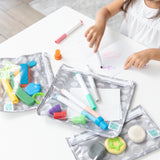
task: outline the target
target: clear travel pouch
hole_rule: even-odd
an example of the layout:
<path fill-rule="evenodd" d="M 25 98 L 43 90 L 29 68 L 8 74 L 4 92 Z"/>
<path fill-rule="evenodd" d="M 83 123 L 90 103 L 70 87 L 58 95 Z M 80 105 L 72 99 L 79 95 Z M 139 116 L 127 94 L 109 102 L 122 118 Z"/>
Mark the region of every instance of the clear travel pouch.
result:
<path fill-rule="evenodd" d="M 120 135 L 125 141 L 127 146 L 125 151 L 122 153 L 117 155 L 109 153 L 106 149 L 106 153 L 104 157 L 99 159 L 108 160 L 134 160 L 160 148 L 160 131 L 156 124 L 155 124 L 149 116 L 140 105 L 137 107 L 130 110 L 126 119 L 124 126 Z M 74 135 L 73 137 L 66 138 L 67 141 L 76 159 L 77 160 L 90 160 L 93 159 L 89 157 L 88 152 L 89 147 L 93 142 L 100 143 L 104 145 L 106 138 L 102 137 L 90 132 L 83 132 L 78 135 Z M 142 127 L 145 131 L 146 135 L 145 140 L 141 143 L 135 143 L 131 140 L 129 139 L 128 135 L 128 131 L 130 127 L 135 126 L 133 125 L 138 125 Z M 98 156 L 97 158 L 96 156 L 94 160 L 98 160 Z"/>
<path fill-rule="evenodd" d="M 53 79 L 54 78 L 49 59 L 47 53 L 35 53 L 37 54 L 25 55 L 15 58 L 0 58 L 0 111 L 11 112 L 16 112 L 25 111 L 33 109 L 36 109 L 45 95 L 52 83 Z"/>
<path fill-rule="evenodd" d="M 116 137 L 120 134 L 127 114 L 134 91 L 135 85 L 135 83 L 131 81 L 123 80 L 115 78 L 108 77 L 103 75 L 99 75 L 83 70 L 73 68 L 66 65 L 62 65 L 57 73 L 51 86 L 45 97 L 42 102 L 39 106 L 37 110 L 38 114 L 41 115 L 45 115 L 59 122 L 65 123 L 71 126 L 78 127 L 82 128 L 95 133 L 102 136 L 107 137 Z M 81 74 L 82 77 L 89 91 L 91 86 L 90 85 L 88 81 L 88 76 L 90 76 L 94 79 L 96 86 L 97 90 L 106 90 L 115 91 L 116 89 L 120 91 L 120 107 L 122 115 L 120 119 L 115 121 L 108 121 L 104 119 L 103 125 L 105 123 L 109 124 L 108 125 L 108 129 L 106 130 L 103 129 L 91 120 L 86 118 L 85 119 L 86 123 L 83 123 L 84 119 L 79 123 L 73 123 L 73 119 L 77 116 L 84 118 L 80 115 L 82 114 L 82 109 L 79 108 L 73 104 L 73 106 L 70 102 L 70 101 L 72 101 L 62 94 L 63 98 L 67 99 L 69 102 L 70 103 L 66 105 L 66 103 L 62 103 L 62 101 L 57 100 L 57 95 L 61 95 L 62 92 L 62 88 L 66 90 L 77 98 L 82 102 L 81 100 L 86 97 L 83 95 L 79 95 L 80 90 L 82 89 L 76 77 L 75 78 L 75 73 Z M 97 106 L 97 110 L 94 111 L 98 112 L 99 105 L 100 104 L 95 102 Z M 106 97 L 107 100 L 107 96 L 103 95 L 103 101 Z M 62 116 L 62 118 L 57 119 L 57 113 L 59 117 Z M 94 96 L 92 95 L 92 91 L 90 92 L 94 100 Z M 103 109 L 107 110 L 107 106 Z M 114 99 L 116 97 L 110 97 Z M 57 112 L 56 114 L 52 112 Z M 102 117 L 104 116 L 106 115 L 102 115 Z M 76 89 L 76 92 L 72 92 L 75 91 Z M 87 102 L 82 101 L 85 103 Z"/>

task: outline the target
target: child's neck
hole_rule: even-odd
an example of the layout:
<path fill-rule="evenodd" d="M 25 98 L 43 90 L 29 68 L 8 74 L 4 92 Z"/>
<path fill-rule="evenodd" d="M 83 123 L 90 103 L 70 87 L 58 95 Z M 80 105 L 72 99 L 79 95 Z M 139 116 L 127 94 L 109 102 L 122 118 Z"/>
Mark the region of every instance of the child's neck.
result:
<path fill-rule="evenodd" d="M 159 9 L 160 3 L 160 1 L 148 0 L 144 0 L 146 5 L 150 8 L 157 9 Z"/>

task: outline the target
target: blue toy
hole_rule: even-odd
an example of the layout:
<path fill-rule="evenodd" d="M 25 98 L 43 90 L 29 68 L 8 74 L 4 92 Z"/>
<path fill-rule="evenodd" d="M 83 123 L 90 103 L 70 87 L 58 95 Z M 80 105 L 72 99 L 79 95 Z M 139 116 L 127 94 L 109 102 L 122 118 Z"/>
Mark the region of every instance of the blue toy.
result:
<path fill-rule="evenodd" d="M 31 83 L 25 88 L 25 92 L 29 95 L 32 96 L 36 93 L 37 93 L 41 91 L 41 85 L 39 84 Z"/>
<path fill-rule="evenodd" d="M 35 61 L 31 61 L 28 63 L 30 68 L 36 65 L 38 63 Z"/>
<path fill-rule="evenodd" d="M 26 87 L 30 82 L 30 71 L 29 67 L 27 63 L 23 64 L 20 64 L 20 77 L 21 75 L 20 80 L 20 86 L 22 87 Z"/>

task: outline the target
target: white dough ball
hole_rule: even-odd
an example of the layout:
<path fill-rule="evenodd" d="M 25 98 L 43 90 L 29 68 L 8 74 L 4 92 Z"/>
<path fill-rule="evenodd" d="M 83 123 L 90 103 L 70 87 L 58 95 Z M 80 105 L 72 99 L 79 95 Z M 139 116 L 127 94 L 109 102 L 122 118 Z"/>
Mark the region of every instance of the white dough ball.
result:
<path fill-rule="evenodd" d="M 145 131 L 142 127 L 138 125 L 133 125 L 135 126 L 130 127 L 128 131 L 128 135 L 129 139 L 133 141 L 135 143 L 141 143 L 145 140 L 146 136 L 146 132 Z"/>

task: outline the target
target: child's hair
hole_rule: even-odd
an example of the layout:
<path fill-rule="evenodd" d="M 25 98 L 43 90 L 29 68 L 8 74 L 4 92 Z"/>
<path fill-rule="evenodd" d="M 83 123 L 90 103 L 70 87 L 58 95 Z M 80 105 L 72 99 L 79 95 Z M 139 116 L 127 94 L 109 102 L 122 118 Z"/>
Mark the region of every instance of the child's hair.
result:
<path fill-rule="evenodd" d="M 131 6 L 137 1 L 135 0 L 125 0 L 125 1 L 122 7 L 122 12 L 123 10 L 125 14 L 126 14 L 129 7 L 130 6 Z M 156 15 L 150 18 L 160 18 L 160 6 L 159 4 L 159 9 Z"/>

